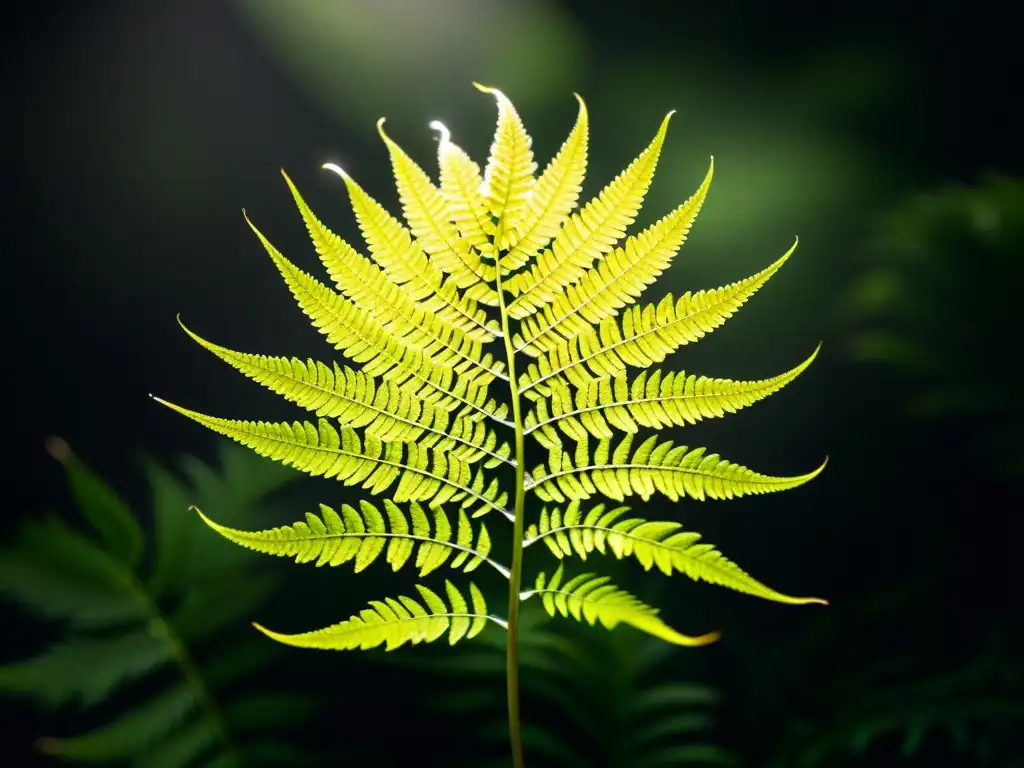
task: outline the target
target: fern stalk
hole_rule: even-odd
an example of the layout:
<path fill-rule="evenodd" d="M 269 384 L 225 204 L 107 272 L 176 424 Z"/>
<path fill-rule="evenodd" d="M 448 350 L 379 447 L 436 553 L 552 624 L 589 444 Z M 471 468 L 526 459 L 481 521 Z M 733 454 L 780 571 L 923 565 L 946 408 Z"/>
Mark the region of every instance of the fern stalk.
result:
<path fill-rule="evenodd" d="M 171 654 L 181 670 L 187 684 L 193 689 L 196 699 L 212 723 L 229 764 L 241 765 L 240 754 L 231 736 L 220 708 L 205 682 L 187 647 L 155 603 L 149 600 L 154 615 L 150 622 L 151 633 L 163 638 L 170 648 Z"/>
<path fill-rule="evenodd" d="M 514 768 L 523 768 L 524 763 L 520 716 L 519 677 L 519 627 L 524 540 L 525 500 L 525 438 L 521 410 L 520 396 L 516 376 L 515 355 L 501 283 L 501 267 L 499 258 L 496 268 L 498 302 L 509 375 L 509 383 L 515 434 L 516 479 L 512 543 L 512 554 L 509 578 L 506 654 L 506 677 L 510 742 Z"/>

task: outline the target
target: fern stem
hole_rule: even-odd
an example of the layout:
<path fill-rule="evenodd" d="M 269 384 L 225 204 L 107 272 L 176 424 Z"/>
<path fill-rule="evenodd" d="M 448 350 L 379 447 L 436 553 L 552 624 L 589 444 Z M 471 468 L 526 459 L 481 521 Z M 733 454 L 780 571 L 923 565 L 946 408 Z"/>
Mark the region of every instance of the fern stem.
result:
<path fill-rule="evenodd" d="M 132 571 L 126 571 L 126 578 L 145 606 L 150 616 L 148 628 L 153 636 L 162 640 L 168 645 L 171 656 L 179 667 L 187 685 L 191 688 L 200 708 L 204 710 L 216 733 L 228 765 L 241 766 L 240 754 L 231 736 L 220 708 L 206 684 L 187 647 L 161 609 L 148 588 Z"/>
<path fill-rule="evenodd" d="M 241 761 L 236 747 L 232 739 L 219 706 L 211 694 L 187 648 L 173 628 L 154 603 L 154 617 L 150 623 L 151 631 L 156 635 L 161 636 L 170 647 L 172 656 L 178 664 L 187 683 L 192 689 L 200 705 L 212 723 L 229 765 L 241 766 Z"/>
<path fill-rule="evenodd" d="M 499 257 L 496 261 L 496 284 L 503 337 L 506 351 L 510 392 L 515 433 L 516 476 L 512 550 L 509 583 L 506 653 L 506 673 L 509 734 L 514 768 L 524 768 L 524 761 L 520 713 L 519 674 L 519 629 L 525 509 L 525 440 L 519 392 L 515 366 L 515 351 L 509 330 L 508 316 L 501 284 L 501 266 Z"/>

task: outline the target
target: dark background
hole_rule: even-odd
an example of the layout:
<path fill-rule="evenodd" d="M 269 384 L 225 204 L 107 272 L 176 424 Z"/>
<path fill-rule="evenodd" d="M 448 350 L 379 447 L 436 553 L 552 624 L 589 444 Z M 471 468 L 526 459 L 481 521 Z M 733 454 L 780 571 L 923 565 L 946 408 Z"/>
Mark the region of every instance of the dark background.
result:
<path fill-rule="evenodd" d="M 239 214 L 243 206 L 278 247 L 308 270 L 317 266 L 277 168 L 286 168 L 325 223 L 353 242 L 358 236 L 339 180 L 317 169 L 325 161 L 339 162 L 382 202 L 396 210 L 387 159 L 373 122 L 385 114 L 390 134 L 429 170 L 434 143 L 427 122 L 441 118 L 475 159 L 484 159 L 493 126 L 494 102 L 469 86 L 473 79 L 502 88 L 518 106 L 542 164 L 557 148 L 575 115 L 574 90 L 586 98 L 592 118 L 592 158 L 583 198 L 596 192 L 647 143 L 664 111 L 677 109 L 665 153 L 640 223 L 649 223 L 694 191 L 712 153 L 717 174 L 706 206 L 683 251 L 646 298 L 721 285 L 748 276 L 778 257 L 798 233 L 802 244 L 791 262 L 715 337 L 677 354 L 674 367 L 736 379 L 765 377 L 793 367 L 823 340 L 820 360 L 789 388 L 739 415 L 699 426 L 698 442 L 768 474 L 800 474 L 830 455 L 830 468 L 811 485 L 789 493 L 701 507 L 687 521 L 753 573 L 785 592 L 826 595 L 839 615 L 860 600 L 916 577 L 926 584 L 919 622 L 898 613 L 886 630 L 887 650 L 927 647 L 953 659 L 986 632 L 1019 629 L 1020 480 L 998 474 L 964 450 L 981 426 L 973 415 L 918 421 L 904 407 L 914 382 L 894 371 L 856 360 L 848 352 L 853 325 L 843 308 L 881 217 L 908 197 L 949 183 L 976 184 L 990 173 L 1021 174 L 1019 31 L 995 0 L 929 2 L 539 2 L 207 2 L 18 3 L 3 22 L 3 112 L 6 158 L 3 246 L 6 266 L 6 500 L 0 536 L 43 507 L 65 503 L 60 468 L 41 450 L 45 436 L 58 433 L 133 502 L 144 506 L 147 492 L 133 462 L 140 448 L 163 459 L 186 452 L 213 459 L 215 437 L 147 399 L 150 392 L 197 410 L 233 418 L 278 419 L 295 412 L 194 345 L 174 322 L 177 312 L 201 335 L 233 348 L 270 354 L 326 355 Z M 748 669 L 733 660 L 728 634 L 764 643 L 762 666 L 785 654 L 787 636 L 807 628 L 817 609 L 770 605 L 686 583 L 664 609 L 687 628 L 722 627 L 727 641 L 707 653 L 707 668 L 734 702 L 750 701 Z M 3 703 L 5 747 L 24 760 L 38 724 L 28 709 Z M 738 702 L 725 741 L 757 763 L 759 733 Z M 1020 323 L 1008 305 L 966 316 L 979 348 L 992 343 L 988 325 Z M 372 688 L 378 666 L 345 663 L 346 680 L 332 700 Z M 965 271 L 963 292 L 983 291 L 1007 278 Z M 16 613 L 6 613 L 0 642 L 35 630 Z M 319 574 L 323 591 L 352 589 L 350 573 Z M 391 718 L 414 729 L 415 701 L 398 699 Z M 852 611 L 837 642 L 858 645 Z M 330 614 L 343 619 L 358 604 L 347 598 Z M 992 350 L 1009 367 L 1021 347 Z M 820 673 L 845 664 L 841 647 Z M 332 498 L 338 488 L 309 480 Z M 320 660 L 328 679 L 333 656 Z"/>

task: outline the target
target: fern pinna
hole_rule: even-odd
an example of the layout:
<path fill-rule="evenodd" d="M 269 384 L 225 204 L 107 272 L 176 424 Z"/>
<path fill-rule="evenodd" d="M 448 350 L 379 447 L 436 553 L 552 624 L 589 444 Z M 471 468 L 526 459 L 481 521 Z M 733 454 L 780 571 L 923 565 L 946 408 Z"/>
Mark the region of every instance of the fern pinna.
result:
<path fill-rule="evenodd" d="M 203 516 L 216 531 L 244 547 L 319 565 L 353 563 L 357 571 L 382 558 L 395 569 L 412 562 L 423 575 L 443 565 L 468 572 L 485 563 L 509 580 L 507 617 L 490 614 L 476 585 L 417 586 L 407 595 L 372 602 L 357 615 L 326 629 L 287 636 L 258 627 L 275 640 L 296 646 L 332 649 L 367 648 L 474 636 L 489 620 L 507 628 L 508 703 L 514 763 L 522 765 L 518 702 L 517 654 L 519 602 L 536 595 L 548 612 L 609 627 L 625 623 L 675 644 L 693 646 L 712 642 L 718 635 L 686 636 L 663 622 L 657 611 L 597 574 L 539 573 L 530 589 L 523 589 L 523 551 L 540 541 L 558 557 L 607 553 L 784 603 L 825 602 L 817 599 L 788 597 L 763 585 L 677 522 L 647 522 L 592 499 L 720 499 L 792 489 L 814 478 L 822 469 L 790 478 L 762 474 L 695 447 L 637 434 L 726 415 L 766 397 L 795 379 L 815 357 L 774 378 L 744 382 L 649 368 L 720 326 L 780 269 L 794 249 L 752 277 L 726 286 L 637 305 L 640 295 L 670 264 L 706 199 L 714 164 L 693 197 L 646 229 L 626 237 L 654 175 L 671 116 L 666 116 L 648 147 L 591 201 L 574 212 L 587 165 L 588 115 L 581 98 L 574 128 L 539 176 L 527 132 L 511 102 L 499 90 L 476 86 L 497 99 L 497 127 L 483 173 L 438 122 L 438 185 L 377 125 L 391 160 L 406 223 L 395 218 L 340 167 L 326 165 L 343 179 L 370 258 L 331 231 L 311 211 L 288 176 L 284 176 L 334 289 L 290 262 L 247 220 L 305 314 L 332 345 L 360 367 L 232 351 L 188 332 L 198 343 L 257 382 L 317 415 L 316 421 L 275 422 L 222 419 L 159 401 L 223 435 L 297 469 L 385 495 L 382 505 L 327 507 L 292 525 L 255 533 L 226 528 Z M 483 518 L 505 517 L 513 529 L 511 563 L 490 559 L 491 536 Z M 527 437 L 548 454 L 545 463 L 526 469 Z M 530 493 L 547 504 L 528 526 L 525 501 Z M 515 487 L 503 488 L 494 469 L 514 468 Z"/>

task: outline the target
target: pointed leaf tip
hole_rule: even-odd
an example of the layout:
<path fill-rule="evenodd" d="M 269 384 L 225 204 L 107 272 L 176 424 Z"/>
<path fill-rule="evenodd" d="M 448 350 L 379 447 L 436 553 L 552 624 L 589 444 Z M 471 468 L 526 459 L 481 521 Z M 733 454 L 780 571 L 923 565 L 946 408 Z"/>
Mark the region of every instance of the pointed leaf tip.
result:
<path fill-rule="evenodd" d="M 58 436 L 50 436 L 44 442 L 44 448 L 53 458 L 63 465 L 67 464 L 73 457 L 73 454 L 68 443 L 62 438 Z"/>
<path fill-rule="evenodd" d="M 341 167 L 336 164 L 332 163 L 326 163 L 321 166 L 322 169 L 331 171 L 337 174 L 343 179 L 347 181 L 349 180 L 349 176 Z"/>
<path fill-rule="evenodd" d="M 442 144 L 452 143 L 452 131 L 446 128 L 442 122 L 438 120 L 430 120 L 430 128 L 441 134 L 438 138 L 438 141 Z"/>
<path fill-rule="evenodd" d="M 690 643 L 693 647 L 697 647 L 711 644 L 718 641 L 721 637 L 721 633 L 717 631 L 690 638 L 692 642 Z"/>
<path fill-rule="evenodd" d="M 444 144 L 449 142 L 451 137 L 451 133 L 441 121 L 437 120 L 433 120 L 428 124 L 430 129 L 440 132 L 440 142 Z"/>

